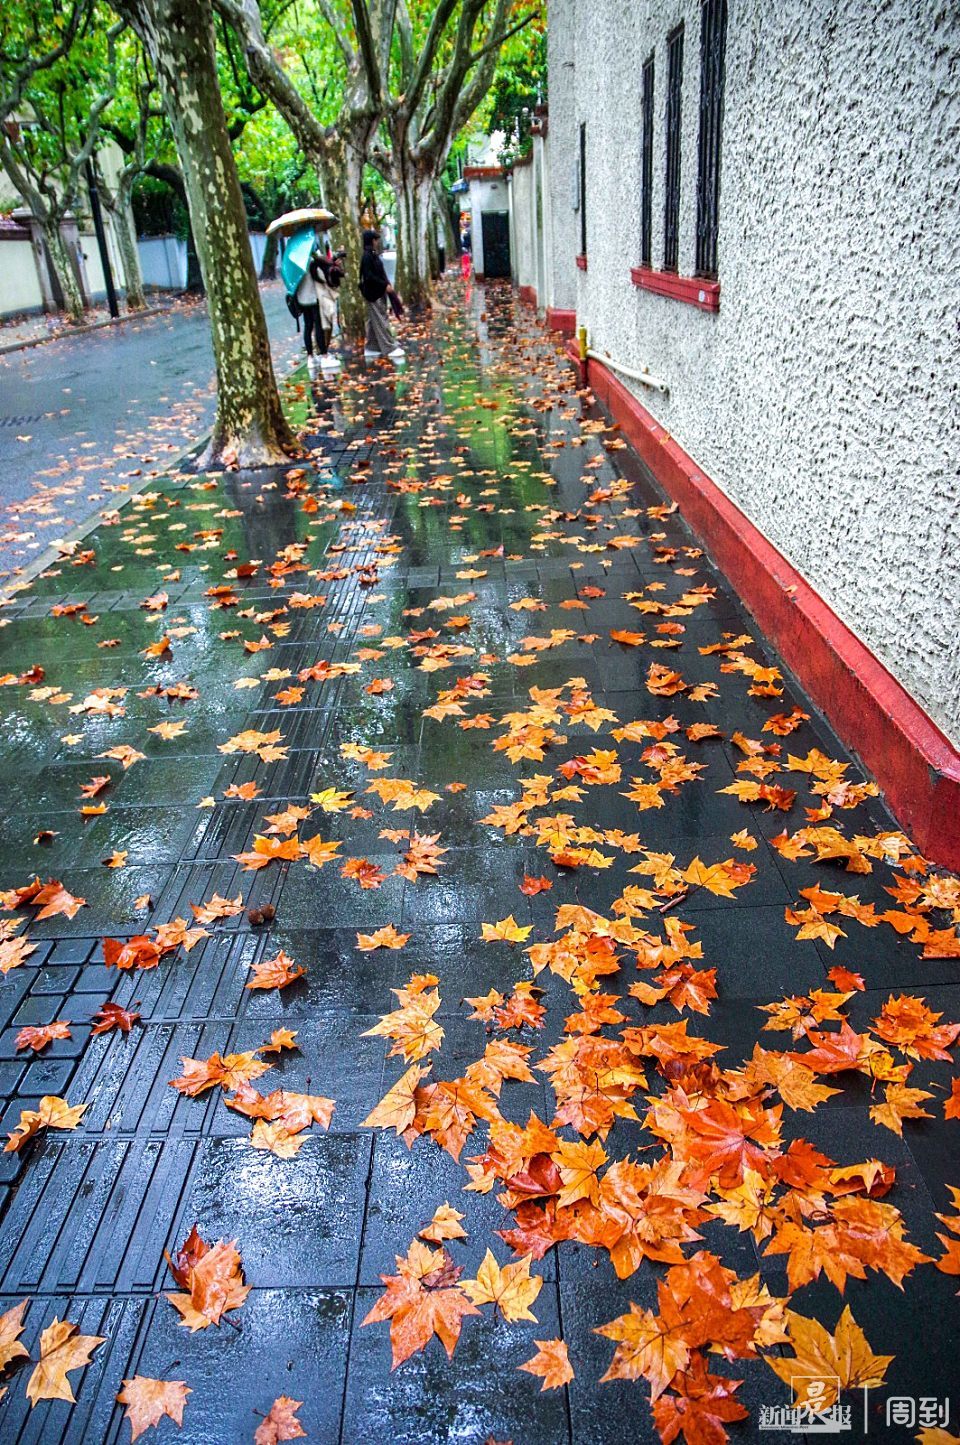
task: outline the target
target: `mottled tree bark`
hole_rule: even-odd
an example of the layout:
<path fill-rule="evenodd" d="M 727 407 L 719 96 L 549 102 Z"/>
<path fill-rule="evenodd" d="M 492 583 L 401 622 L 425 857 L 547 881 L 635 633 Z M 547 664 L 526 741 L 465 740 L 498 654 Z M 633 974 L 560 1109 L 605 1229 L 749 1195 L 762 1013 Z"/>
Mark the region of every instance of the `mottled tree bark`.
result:
<path fill-rule="evenodd" d="M 432 288 L 429 235 L 432 189 L 438 181 L 455 136 L 462 130 L 492 84 L 498 54 L 504 41 L 533 18 L 533 11 L 512 22 L 512 0 L 497 0 L 490 15 L 487 0 L 435 0 L 427 34 L 417 43 L 406 0 L 398 0 L 396 15 L 397 53 L 390 52 L 390 65 L 399 65 L 402 94 L 384 107 L 384 126 L 390 146 L 374 145 L 369 158 L 395 190 L 398 214 L 397 289 L 410 306 L 430 305 Z M 371 88 L 387 97 L 391 73 L 389 65 L 376 75 L 377 54 L 371 44 L 361 48 L 371 77 Z M 354 0 L 354 19 L 360 31 L 372 0 Z M 445 36 L 450 46 L 445 50 L 442 44 Z"/>
<path fill-rule="evenodd" d="M 339 216 L 339 224 L 330 235 L 334 250 L 344 250 L 346 254 L 344 261 L 345 274 L 339 290 L 339 303 L 341 326 L 345 337 L 356 342 L 363 338 L 366 322 L 366 307 L 359 290 L 359 267 L 362 249 L 360 223 L 363 162 L 358 165 L 351 147 L 340 141 L 335 148 L 335 154 L 324 158 L 320 171 L 327 207 Z"/>
<path fill-rule="evenodd" d="M 129 190 L 121 186 L 116 207 L 111 213 L 124 273 L 126 307 L 130 311 L 142 310 L 147 306 L 133 214 Z"/>
<path fill-rule="evenodd" d="M 413 173 L 406 166 L 400 166 L 395 181 L 398 227 L 397 272 L 397 289 L 404 302 L 413 309 L 430 304 L 432 293 L 432 273 L 429 229 L 431 222 L 431 201 L 434 179 L 431 171 L 425 175 Z"/>
<path fill-rule="evenodd" d="M 233 463 L 246 467 L 282 464 L 293 452 L 293 439 L 281 409 L 248 235 L 245 211 L 226 125 L 215 64 L 213 16 L 210 0 L 115 0 L 117 10 L 134 26 L 147 48 L 175 139 L 183 173 L 190 216 L 207 294 L 218 386 L 217 413 L 211 439 L 201 462 L 208 467 Z"/>
<path fill-rule="evenodd" d="M 85 310 L 84 302 L 72 263 L 60 232 L 60 216 L 55 216 L 49 220 L 38 219 L 41 232 L 43 236 L 49 263 L 55 275 L 63 300 L 64 309 L 70 320 L 75 323 L 82 321 Z"/>
<path fill-rule="evenodd" d="M 346 73 L 342 111 L 335 125 L 323 125 L 284 69 L 277 54 L 265 37 L 259 0 L 214 0 L 217 10 L 236 31 L 243 44 L 248 70 L 257 87 L 270 99 L 291 130 L 306 160 L 317 172 L 326 205 L 338 215 L 340 224 L 331 237 L 335 249 L 346 250 L 345 275 L 340 291 L 340 316 L 345 337 L 361 340 L 366 320 L 365 305 L 359 291 L 358 276 L 361 251 L 360 225 L 363 166 L 380 117 L 379 64 L 368 65 L 332 12 L 327 14 L 343 56 Z M 389 56 L 391 29 L 386 23 L 376 36 L 365 36 L 370 46 L 379 44 L 384 66 Z"/>
<path fill-rule="evenodd" d="M 129 164 L 121 173 L 114 191 L 100 177 L 99 190 L 104 208 L 109 212 L 120 253 L 124 276 L 125 303 L 129 312 L 146 308 L 146 301 L 132 205 L 132 193 L 135 180 L 141 172 L 139 164 Z"/>

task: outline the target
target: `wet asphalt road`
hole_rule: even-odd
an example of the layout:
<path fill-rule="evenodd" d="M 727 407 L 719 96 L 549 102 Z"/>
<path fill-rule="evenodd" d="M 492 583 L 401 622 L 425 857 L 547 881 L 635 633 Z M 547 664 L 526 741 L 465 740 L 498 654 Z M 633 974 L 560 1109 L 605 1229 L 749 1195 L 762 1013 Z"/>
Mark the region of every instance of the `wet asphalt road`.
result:
<path fill-rule="evenodd" d="M 205 431 L 214 414 L 213 362 L 206 309 L 202 303 L 179 303 L 165 314 L 0 356 L 0 575 L 27 564 L 53 539 L 64 534 L 112 499 L 101 491 L 102 484 L 123 483 L 125 474 L 165 464 Z M 261 290 L 278 376 L 286 375 L 301 343 L 284 304 L 282 287 L 276 282 Z M 38 484 L 72 490 L 53 496 L 47 516 L 12 514 L 9 508 L 35 496 Z"/>

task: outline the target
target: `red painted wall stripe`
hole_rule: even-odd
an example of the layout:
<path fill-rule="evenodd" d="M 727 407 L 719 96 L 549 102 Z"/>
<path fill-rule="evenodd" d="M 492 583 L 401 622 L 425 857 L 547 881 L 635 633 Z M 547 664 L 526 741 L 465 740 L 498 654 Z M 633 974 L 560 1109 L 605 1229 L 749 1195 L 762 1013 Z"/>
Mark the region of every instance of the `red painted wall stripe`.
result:
<path fill-rule="evenodd" d="M 548 327 L 566 336 L 573 336 L 576 329 L 576 311 L 571 309 L 547 308 L 546 315 L 546 322 Z"/>
<path fill-rule="evenodd" d="M 896 679 L 806 581 L 608 369 L 590 359 L 586 378 L 598 400 L 605 405 L 666 492 L 680 504 L 683 515 L 760 625 L 848 747 L 856 753 L 879 783 L 888 805 L 926 857 L 943 866 L 960 870 L 960 753 Z M 575 347 L 568 344 L 566 353 L 579 364 Z"/>
<path fill-rule="evenodd" d="M 654 271 L 648 267 L 631 268 L 631 278 L 634 285 L 640 289 L 696 306 L 707 311 L 718 312 L 720 303 L 720 282 L 693 277 L 683 277 L 671 272 Z"/>

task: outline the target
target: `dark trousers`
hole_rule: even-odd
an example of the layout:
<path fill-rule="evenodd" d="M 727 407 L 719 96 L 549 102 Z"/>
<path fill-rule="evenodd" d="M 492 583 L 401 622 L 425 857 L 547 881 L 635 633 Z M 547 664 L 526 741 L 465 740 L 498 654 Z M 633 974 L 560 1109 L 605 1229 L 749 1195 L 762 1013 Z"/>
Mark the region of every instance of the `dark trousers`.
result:
<path fill-rule="evenodd" d="M 319 304 L 303 306 L 302 311 L 305 349 L 309 356 L 313 354 L 313 344 L 315 339 L 318 354 L 323 355 L 327 353 L 329 337 L 322 325 L 320 319 Z"/>

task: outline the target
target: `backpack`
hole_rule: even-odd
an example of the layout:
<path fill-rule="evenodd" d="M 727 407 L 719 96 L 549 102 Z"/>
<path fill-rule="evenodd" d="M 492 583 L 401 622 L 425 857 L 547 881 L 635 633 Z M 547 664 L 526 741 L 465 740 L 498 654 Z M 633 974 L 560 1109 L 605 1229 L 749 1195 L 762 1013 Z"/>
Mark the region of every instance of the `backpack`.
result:
<path fill-rule="evenodd" d="M 288 310 L 293 318 L 295 319 L 298 333 L 300 330 L 300 317 L 302 313 L 302 308 L 298 300 L 295 292 L 286 294 L 285 299 Z"/>

